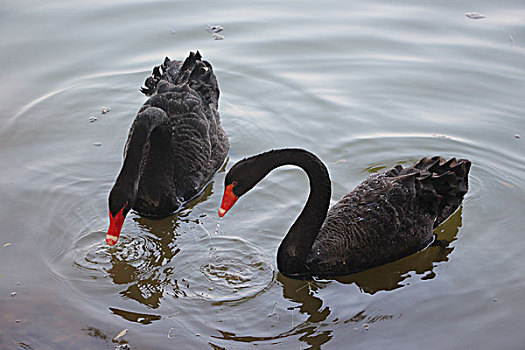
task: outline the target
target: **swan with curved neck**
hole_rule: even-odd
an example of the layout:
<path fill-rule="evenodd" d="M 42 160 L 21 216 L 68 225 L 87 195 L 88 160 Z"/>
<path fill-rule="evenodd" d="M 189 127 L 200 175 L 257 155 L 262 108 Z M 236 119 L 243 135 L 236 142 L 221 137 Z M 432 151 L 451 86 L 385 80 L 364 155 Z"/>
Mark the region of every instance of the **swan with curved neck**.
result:
<path fill-rule="evenodd" d="M 162 65 L 155 67 L 151 76 L 147 78 L 142 92 L 150 97 L 140 109 L 131 127 L 125 148 L 123 165 L 109 196 L 109 209 L 110 223 L 106 238 L 108 245 L 116 245 L 127 213 L 132 209 L 143 216 L 158 218 L 168 216 L 177 210 L 181 205 L 199 194 L 224 162 L 229 148 L 228 138 L 221 126 L 218 110 L 219 87 L 211 65 L 197 53 L 191 52 L 184 62 L 166 58 Z"/>
<path fill-rule="evenodd" d="M 399 165 L 388 171 L 373 174 L 329 210 L 331 194 L 331 183 L 326 166 L 313 154 L 303 149 L 281 149 L 267 152 L 241 160 L 230 169 L 225 179 L 225 189 L 219 213 L 220 217 L 224 216 L 242 195 L 249 191 L 272 170 L 283 165 L 294 165 L 303 169 L 307 174 L 310 184 L 310 193 L 303 209 L 280 244 L 277 255 L 277 266 L 281 273 L 292 278 L 327 277 L 348 274 L 364 270 L 396 260 L 414 253 L 428 246 L 433 241 L 433 229 L 451 215 L 459 206 L 468 189 L 468 174 L 471 162 L 465 159 L 457 160 L 453 158 L 446 162 L 442 157 L 423 158 L 406 169 Z"/>

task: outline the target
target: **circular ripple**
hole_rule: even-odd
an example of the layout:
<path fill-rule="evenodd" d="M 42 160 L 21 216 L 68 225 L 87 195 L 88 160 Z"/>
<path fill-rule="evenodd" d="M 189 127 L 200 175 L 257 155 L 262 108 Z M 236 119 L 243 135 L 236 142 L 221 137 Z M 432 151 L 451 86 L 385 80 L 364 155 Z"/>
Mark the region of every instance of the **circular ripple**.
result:
<path fill-rule="evenodd" d="M 272 284 L 275 279 L 276 274 L 272 265 L 268 263 L 268 259 L 261 250 L 242 239 L 234 237 L 221 236 L 203 240 L 198 246 L 206 246 L 209 254 L 201 254 L 200 267 L 196 273 L 192 273 L 186 281 L 185 288 L 186 296 L 210 301 L 218 303 L 239 301 L 252 298 L 264 291 Z M 192 258 L 193 264 L 196 258 Z"/>
<path fill-rule="evenodd" d="M 114 247 L 111 247 L 106 244 L 104 240 L 87 247 L 83 259 L 80 260 L 81 263 L 91 264 L 106 269 L 111 267 L 111 263 L 117 261 L 124 261 L 130 264 L 137 265 L 141 265 L 145 259 L 147 259 L 154 254 L 153 248 L 151 243 L 143 237 L 138 237 L 132 238 L 122 237 L 118 245 Z"/>
<path fill-rule="evenodd" d="M 124 234 L 120 237 L 118 245 L 111 247 L 106 244 L 105 239 L 106 231 L 91 231 L 79 237 L 70 248 L 59 253 L 52 262 L 53 271 L 67 281 L 81 282 L 85 285 L 87 281 L 110 277 L 116 284 L 129 283 L 146 274 L 157 263 L 162 260 L 156 246 L 155 242 L 143 236 L 135 236 L 131 237 Z"/>
<path fill-rule="evenodd" d="M 237 259 L 232 259 L 222 256 L 224 257 L 215 257 L 212 262 L 201 267 L 201 271 L 206 277 L 213 284 L 218 288 L 236 293 L 244 289 L 249 289 L 256 280 L 258 273 L 269 270 L 269 266 L 262 262 L 252 261 L 248 262 Z"/>
<path fill-rule="evenodd" d="M 163 299 L 177 298 L 205 300 L 215 303 L 236 302 L 252 298 L 264 291 L 272 284 L 277 275 L 268 257 L 257 247 L 240 238 L 215 235 L 194 240 L 190 235 L 182 239 L 164 240 L 148 235 L 130 235 L 122 234 L 117 245 L 112 248 L 105 243 L 105 231 L 91 231 L 79 237 L 71 246 L 59 253 L 51 263 L 51 268 L 55 274 L 67 284 L 81 292 L 91 295 L 120 294 L 151 307 L 158 307 Z"/>

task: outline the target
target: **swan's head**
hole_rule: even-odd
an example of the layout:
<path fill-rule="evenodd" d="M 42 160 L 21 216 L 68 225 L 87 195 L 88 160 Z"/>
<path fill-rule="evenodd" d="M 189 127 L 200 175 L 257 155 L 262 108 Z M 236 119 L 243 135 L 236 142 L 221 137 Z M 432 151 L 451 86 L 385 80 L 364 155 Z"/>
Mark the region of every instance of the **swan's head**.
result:
<path fill-rule="evenodd" d="M 222 217 L 226 214 L 241 196 L 253 188 L 267 173 L 267 171 L 261 171 L 260 166 L 259 159 L 256 156 L 244 159 L 235 164 L 229 171 L 225 178 L 224 187 L 224 192 L 221 205 L 219 209 L 219 216 Z"/>
<path fill-rule="evenodd" d="M 117 187 L 114 187 L 111 192 L 109 198 L 109 213 L 110 223 L 108 231 L 106 237 L 106 241 L 108 245 L 113 246 L 117 243 L 124 221 L 125 217 L 131 208 L 131 203 L 130 199 L 126 196 L 124 191 L 119 191 Z"/>

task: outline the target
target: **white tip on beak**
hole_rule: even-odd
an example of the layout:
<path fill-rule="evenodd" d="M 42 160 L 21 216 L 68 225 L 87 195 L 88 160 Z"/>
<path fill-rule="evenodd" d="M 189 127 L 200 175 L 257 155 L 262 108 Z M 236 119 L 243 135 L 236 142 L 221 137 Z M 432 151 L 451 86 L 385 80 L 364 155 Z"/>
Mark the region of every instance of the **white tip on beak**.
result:
<path fill-rule="evenodd" d="M 118 237 L 113 235 L 107 234 L 106 237 L 106 241 L 108 245 L 113 246 L 117 243 L 118 239 Z"/>

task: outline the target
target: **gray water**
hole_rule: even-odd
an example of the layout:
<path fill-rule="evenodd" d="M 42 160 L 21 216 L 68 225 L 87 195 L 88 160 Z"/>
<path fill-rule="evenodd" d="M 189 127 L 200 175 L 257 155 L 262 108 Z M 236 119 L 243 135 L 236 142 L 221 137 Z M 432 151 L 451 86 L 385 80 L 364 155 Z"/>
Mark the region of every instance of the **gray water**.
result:
<path fill-rule="evenodd" d="M 357 2 L 315 1 L 20 1 L 0 4 L 0 252 L 0 349 L 114 349 L 128 344 L 131 349 L 524 349 L 525 226 L 525 5 L 519 0 L 446 2 L 398 0 Z M 448 248 L 432 247 L 400 261 L 379 268 L 334 280 L 302 282 L 279 275 L 275 260 L 277 247 L 307 199 L 308 181 L 301 171 L 290 166 L 277 170 L 241 199 L 222 221 L 217 216 L 225 172 L 220 172 L 202 195 L 177 214 L 157 222 L 129 214 L 118 246 L 109 249 L 103 242 L 108 223 L 107 195 L 120 168 L 123 147 L 133 118 L 146 98 L 138 90 L 152 68 L 167 56 L 178 60 L 197 48 L 213 65 L 221 87 L 220 109 L 223 126 L 230 138 L 231 149 L 226 169 L 245 156 L 280 147 L 303 147 L 317 154 L 327 165 L 333 182 L 333 204 L 374 171 L 434 155 L 465 157 L 472 161 L 469 192 L 461 209 L 436 231 L 438 238 L 450 241 Z M 216 40 L 205 26 L 221 25 L 223 40 Z M 469 18 L 466 13 L 481 13 L 485 18 Z"/>

